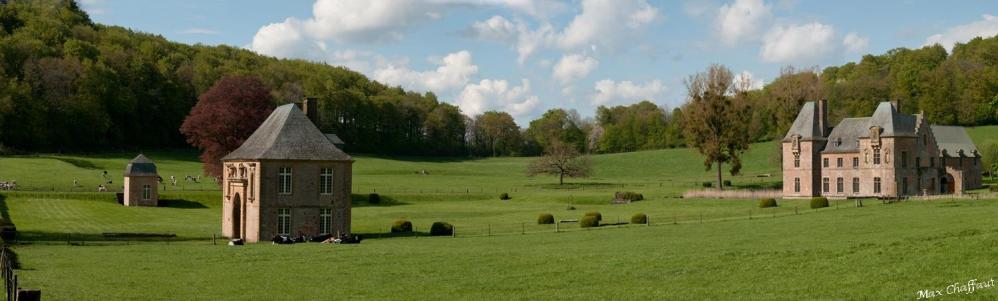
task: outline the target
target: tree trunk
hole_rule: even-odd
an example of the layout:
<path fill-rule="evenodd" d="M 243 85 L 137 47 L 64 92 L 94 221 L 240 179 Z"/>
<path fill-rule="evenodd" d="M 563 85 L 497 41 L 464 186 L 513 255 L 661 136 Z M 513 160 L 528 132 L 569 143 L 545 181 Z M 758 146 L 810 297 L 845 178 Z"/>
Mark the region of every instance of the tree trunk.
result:
<path fill-rule="evenodd" d="M 717 163 L 717 177 L 719 191 L 724 189 L 723 185 L 722 176 L 722 164 L 719 160 Z"/>
<path fill-rule="evenodd" d="M 563 185 L 563 183 L 564 173 L 560 173 L 559 176 L 559 185 Z"/>

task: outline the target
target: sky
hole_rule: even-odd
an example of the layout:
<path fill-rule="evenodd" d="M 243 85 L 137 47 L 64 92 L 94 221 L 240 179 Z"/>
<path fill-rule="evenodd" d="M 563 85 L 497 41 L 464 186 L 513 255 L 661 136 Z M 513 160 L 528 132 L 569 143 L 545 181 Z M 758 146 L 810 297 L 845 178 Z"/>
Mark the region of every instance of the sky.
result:
<path fill-rule="evenodd" d="M 491 110 L 508 111 L 521 126 L 552 108 L 576 109 L 582 116 L 593 116 L 598 106 L 628 105 L 645 99 L 670 109 L 685 102 L 685 79 L 715 63 L 725 65 L 738 75 L 736 80 L 757 88 L 777 77 L 783 67 L 820 68 L 859 60 L 865 53 L 880 54 L 898 47 L 916 48 L 937 43 L 951 49 L 953 44 L 998 34 L 998 1 L 897 1 L 699 0 L 677 1 L 622 0 L 541 1 L 517 0 L 299 0 L 277 1 L 251 0 L 80 0 L 81 5 L 95 22 L 161 35 L 173 41 L 211 45 L 226 44 L 270 56 L 302 59 L 347 67 L 380 82 L 420 92 L 431 91 L 441 100 L 458 105 L 467 116 Z"/>

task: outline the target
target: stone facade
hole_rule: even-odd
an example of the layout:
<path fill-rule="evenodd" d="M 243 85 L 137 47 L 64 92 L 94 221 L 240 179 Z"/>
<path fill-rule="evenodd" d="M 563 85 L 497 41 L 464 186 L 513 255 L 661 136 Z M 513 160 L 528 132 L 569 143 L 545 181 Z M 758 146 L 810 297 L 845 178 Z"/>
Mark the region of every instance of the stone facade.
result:
<path fill-rule="evenodd" d="M 818 196 L 837 198 L 872 197 L 889 197 L 962 193 L 966 190 L 981 187 L 981 175 L 980 156 L 963 128 L 929 125 L 921 114 L 903 114 L 897 103 L 881 103 L 872 117 L 846 118 L 833 128 L 827 128 L 827 112 L 825 101 L 806 103 L 782 143 L 783 195 L 789 198 L 802 198 Z"/>
<path fill-rule="evenodd" d="M 337 236 L 351 235 L 351 211 L 352 158 L 334 146 L 328 138 L 318 130 L 304 112 L 294 105 L 286 105 L 276 109 L 241 147 L 223 158 L 223 175 L 222 179 L 223 197 L 222 234 L 231 238 L 241 238 L 249 242 L 267 241 L 277 235 L 300 236 L 314 236 L 326 234 Z"/>
<path fill-rule="evenodd" d="M 128 164 L 124 173 L 124 188 L 123 205 L 128 206 L 158 206 L 158 193 L 159 177 L 154 163 L 143 155 L 140 154 L 136 157 Z"/>

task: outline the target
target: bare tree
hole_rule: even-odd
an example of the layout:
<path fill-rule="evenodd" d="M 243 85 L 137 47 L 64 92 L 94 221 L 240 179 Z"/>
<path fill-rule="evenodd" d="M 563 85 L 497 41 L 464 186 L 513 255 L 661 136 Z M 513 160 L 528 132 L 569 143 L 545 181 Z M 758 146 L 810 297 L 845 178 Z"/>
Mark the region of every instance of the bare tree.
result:
<path fill-rule="evenodd" d="M 749 136 L 747 132 L 746 107 L 744 91 L 739 91 L 733 87 L 733 75 L 727 67 L 715 64 L 710 66 L 707 71 L 690 76 L 686 81 L 689 100 L 683 107 L 684 123 L 684 135 L 689 146 L 697 149 L 704 157 L 705 170 L 710 170 L 715 163 L 717 167 L 718 188 L 723 190 L 722 163 L 730 163 L 730 173 L 737 176 L 741 167 L 740 155 L 749 147 Z"/>
<path fill-rule="evenodd" d="M 556 141 L 551 144 L 545 151 L 545 155 L 530 164 L 527 171 L 528 176 L 534 176 L 540 174 L 555 175 L 559 176 L 559 185 L 563 185 L 565 176 L 572 177 L 588 177 L 591 173 L 591 162 L 588 157 L 581 155 L 575 147 Z"/>

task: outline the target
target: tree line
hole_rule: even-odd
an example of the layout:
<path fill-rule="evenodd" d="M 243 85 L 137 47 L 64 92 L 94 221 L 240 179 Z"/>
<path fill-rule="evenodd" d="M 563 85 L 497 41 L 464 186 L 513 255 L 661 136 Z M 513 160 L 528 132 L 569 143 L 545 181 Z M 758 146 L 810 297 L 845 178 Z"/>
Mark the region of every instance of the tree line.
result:
<path fill-rule="evenodd" d="M 697 94 L 686 95 L 685 105 L 670 109 L 646 100 L 630 105 L 598 107 L 593 117 L 583 118 L 574 110 L 550 109 L 522 129 L 507 112 L 492 111 L 465 117 L 457 107 L 439 99 L 431 92 L 419 93 L 379 83 L 346 68 L 299 60 L 276 59 L 229 46 L 188 45 L 169 41 L 160 36 L 93 23 L 74 1 L 64 0 L 10 1 L 0 5 L 0 116 L 0 151 L 94 151 L 117 149 L 188 147 L 187 138 L 178 130 L 201 96 L 226 76 L 250 76 L 259 80 L 268 94 L 271 107 L 311 97 L 319 98 L 318 126 L 325 132 L 335 133 L 346 141 L 346 151 L 381 154 L 498 156 L 537 155 L 558 142 L 583 153 L 609 153 L 696 145 L 687 126 Z M 949 52 L 939 45 L 913 49 L 898 48 L 881 55 L 865 55 L 860 61 L 824 68 L 784 68 L 778 77 L 757 91 L 735 86 L 726 91 L 742 112 L 741 130 L 748 142 L 781 139 L 804 102 L 822 98 L 828 99 L 832 124 L 847 116 L 870 116 L 880 100 L 901 100 L 904 112 L 924 112 L 931 122 L 939 124 L 978 125 L 995 123 L 998 103 L 998 37 L 959 43 Z"/>

